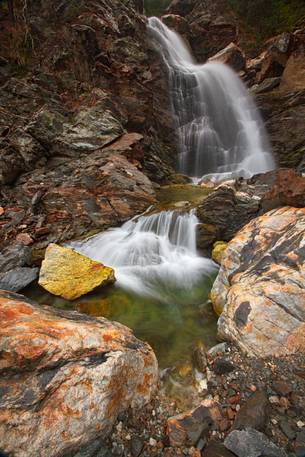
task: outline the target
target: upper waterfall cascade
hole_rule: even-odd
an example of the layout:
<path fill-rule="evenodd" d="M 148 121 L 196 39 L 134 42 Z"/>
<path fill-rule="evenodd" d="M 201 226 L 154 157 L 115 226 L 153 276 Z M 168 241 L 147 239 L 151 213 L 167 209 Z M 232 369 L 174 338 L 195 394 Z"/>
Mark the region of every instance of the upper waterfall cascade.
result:
<path fill-rule="evenodd" d="M 185 214 L 174 211 L 162 211 L 161 213 L 138 217 L 125 223 L 122 227 L 107 231 L 82 242 L 73 243 L 69 245 L 79 252 L 95 260 L 100 261 L 111 267 L 115 268 L 117 283 L 121 287 L 144 296 L 150 296 L 164 302 L 179 301 L 179 296 L 185 291 L 190 304 L 192 300 L 192 288 L 199 284 L 203 279 L 216 271 L 216 266 L 211 260 L 198 256 L 196 249 L 196 227 L 199 221 L 194 213 Z"/>
<path fill-rule="evenodd" d="M 180 36 L 165 25 L 157 17 L 151 17 L 149 21 L 148 27 L 154 43 L 161 54 L 168 70 L 169 78 L 169 87 L 175 124 L 177 129 L 178 137 L 179 157 L 178 170 L 189 176 L 198 178 L 210 174 L 215 180 L 224 178 L 241 176 L 248 177 L 261 172 L 265 172 L 275 168 L 275 164 L 272 155 L 263 122 L 254 102 L 239 78 L 228 66 L 220 63 L 209 63 L 202 65 L 196 64 L 188 48 Z"/>

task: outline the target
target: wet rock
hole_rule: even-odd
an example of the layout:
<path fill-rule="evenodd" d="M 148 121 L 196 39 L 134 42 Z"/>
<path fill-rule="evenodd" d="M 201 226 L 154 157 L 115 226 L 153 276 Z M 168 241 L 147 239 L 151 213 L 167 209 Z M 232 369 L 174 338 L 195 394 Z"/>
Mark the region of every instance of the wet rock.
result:
<path fill-rule="evenodd" d="M 234 43 L 230 43 L 227 47 L 208 59 L 208 62 L 218 62 L 229 65 L 231 68 L 237 72 L 244 70 L 246 65 L 246 60 L 244 55 L 241 49 Z"/>
<path fill-rule="evenodd" d="M 268 398 L 265 392 L 261 392 L 257 391 L 250 397 L 237 413 L 233 426 L 234 429 L 241 430 L 246 428 L 250 428 L 255 429 L 260 431 L 264 431 L 267 422 L 268 402 Z"/>
<path fill-rule="evenodd" d="M 18 267 L 14 269 L 4 273 L 0 273 L 0 288 L 8 291 L 17 292 L 21 290 L 30 284 L 36 279 L 38 278 L 39 270 L 38 268 Z"/>
<path fill-rule="evenodd" d="M 3 249 L 0 254 L 0 272 L 6 272 L 18 267 L 22 267 L 30 264 L 31 260 L 31 249 L 28 247 L 20 243 L 15 243 Z"/>
<path fill-rule="evenodd" d="M 117 323 L 112 323 L 102 318 L 97 319 L 74 312 L 67 312 L 47 307 L 41 307 L 17 294 L 1 292 L 0 297 L 1 326 L 0 331 L 0 389 L 1 393 L 0 402 L 1 417 L 0 426 L 0 449 L 7 453 L 20 457 L 24 455 L 38 455 L 42 457 L 51 457 L 76 452 L 83 446 L 106 437 L 119 414 L 129 407 L 140 408 L 149 401 L 157 383 L 158 373 L 156 358 L 151 348 L 135 338 L 129 329 Z"/>
<path fill-rule="evenodd" d="M 304 276 L 302 272 L 303 246 L 305 215 L 305 210 L 287 207 L 269 212 L 254 220 L 241 230 L 229 245 L 218 276 L 214 284 L 211 294 L 212 301 L 216 301 L 218 307 L 223 307 L 223 312 L 218 322 L 218 334 L 223 338 L 235 341 L 237 345 L 250 354 L 260 356 L 289 354 L 305 350 L 304 330 L 305 326 L 305 315 Z"/>
<path fill-rule="evenodd" d="M 114 270 L 84 256 L 71 249 L 54 244 L 50 244 L 46 250 L 45 258 L 42 264 L 39 276 L 39 284 L 51 293 L 62 297 L 68 300 L 73 300 L 99 287 L 115 283 Z"/>
<path fill-rule="evenodd" d="M 169 14 L 162 16 L 161 20 L 170 28 L 173 29 L 180 34 L 183 35 L 189 32 L 189 27 L 188 23 L 185 18 L 175 14 Z"/>
<path fill-rule="evenodd" d="M 287 457 L 286 453 L 274 444 L 262 433 L 250 428 L 246 429 L 248 430 L 240 431 L 236 430 L 230 433 L 224 442 L 226 448 L 231 451 L 239 457 L 259 457 L 263 455 L 265 457 Z"/>
<path fill-rule="evenodd" d="M 205 400 L 198 407 L 193 410 L 168 419 L 167 424 L 167 433 L 171 446 L 190 446 L 196 444 L 203 433 L 209 431 L 213 425 L 221 420 L 221 415 L 218 406 L 211 401 Z"/>
<path fill-rule="evenodd" d="M 28 266 L 31 262 L 31 249 L 23 244 L 16 243 L 2 250 L 0 254 L 0 288 L 8 291 L 17 292 L 23 289 L 38 277 L 38 268 L 31 268 Z"/>
<path fill-rule="evenodd" d="M 217 240 L 229 241 L 236 233 L 252 219 L 274 208 L 288 205 L 296 207 L 305 207 L 305 178 L 297 175 L 295 171 L 288 169 L 280 169 L 266 173 L 257 175 L 249 179 L 240 179 L 230 184 L 224 184 L 215 189 L 198 207 L 197 213 L 201 223 L 198 228 L 198 246 L 202 249 L 207 249 Z"/>

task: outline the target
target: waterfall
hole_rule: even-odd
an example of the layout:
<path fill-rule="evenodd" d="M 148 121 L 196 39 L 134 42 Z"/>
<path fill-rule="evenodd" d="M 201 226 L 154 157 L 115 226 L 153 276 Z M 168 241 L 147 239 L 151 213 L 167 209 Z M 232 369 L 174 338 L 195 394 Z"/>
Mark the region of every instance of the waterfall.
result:
<path fill-rule="evenodd" d="M 178 148 L 179 156 L 178 171 L 192 177 L 199 177 L 210 175 L 216 180 L 236 176 L 250 177 L 254 174 L 271 170 L 275 167 L 264 125 L 256 106 L 240 79 L 228 66 L 218 63 L 196 64 L 189 50 L 180 36 L 165 25 L 158 18 L 152 17 L 149 21 L 148 27 L 154 43 L 161 54 L 168 70 L 169 78 L 169 87 L 173 113 L 178 135 Z"/>
<path fill-rule="evenodd" d="M 137 217 L 124 224 L 121 228 L 117 228 L 107 231 L 82 242 L 71 243 L 70 247 L 91 258 L 114 268 L 118 286 L 143 296 L 148 296 L 164 302 L 177 302 L 185 294 L 190 304 L 192 300 L 192 289 L 199 284 L 216 270 L 215 264 L 208 259 L 198 256 L 196 248 L 196 227 L 199 221 L 193 211 L 187 214 L 174 211 L 162 211 L 161 213 Z"/>

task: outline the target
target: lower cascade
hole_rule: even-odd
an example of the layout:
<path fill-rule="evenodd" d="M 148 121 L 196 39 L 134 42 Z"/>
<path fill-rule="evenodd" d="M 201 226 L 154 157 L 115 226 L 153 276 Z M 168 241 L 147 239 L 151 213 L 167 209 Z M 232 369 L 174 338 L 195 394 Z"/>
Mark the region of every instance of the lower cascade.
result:
<path fill-rule="evenodd" d="M 151 17 L 148 27 L 154 43 L 162 56 L 167 68 L 169 76 L 169 87 L 175 124 L 177 129 L 179 159 L 178 170 L 186 175 L 197 178 L 207 175 L 215 180 L 241 176 L 247 177 L 274 169 L 275 165 L 270 149 L 269 143 L 263 122 L 254 102 L 239 78 L 228 66 L 220 63 L 207 63 L 201 66 L 195 62 L 187 46 L 177 33 L 171 30 L 156 17 Z"/>
<path fill-rule="evenodd" d="M 93 237 L 85 242 L 75 243 L 71 245 L 77 251 L 93 259 L 107 264 L 115 269 L 118 286 L 143 296 L 148 296 L 167 303 L 187 300 L 189 304 L 194 300 L 193 291 L 203 279 L 216 271 L 216 266 L 211 260 L 199 256 L 196 247 L 196 228 L 198 220 L 194 212 L 182 213 L 175 211 L 163 211 L 156 214 L 137 217 L 125 223 L 122 227 L 113 229 Z"/>

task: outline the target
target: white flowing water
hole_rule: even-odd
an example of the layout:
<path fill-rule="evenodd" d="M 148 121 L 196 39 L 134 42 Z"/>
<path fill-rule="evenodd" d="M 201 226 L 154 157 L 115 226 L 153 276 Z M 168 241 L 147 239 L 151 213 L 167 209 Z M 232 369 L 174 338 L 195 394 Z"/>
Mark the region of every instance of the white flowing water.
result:
<path fill-rule="evenodd" d="M 218 63 L 196 64 L 188 48 L 180 36 L 165 25 L 158 18 L 152 17 L 149 21 L 148 27 L 154 43 L 161 54 L 168 70 L 169 78 L 169 87 L 173 113 L 178 135 L 179 159 L 178 170 L 183 173 L 194 178 L 208 175 L 215 180 L 240 176 L 249 177 L 257 173 L 269 171 L 275 167 L 264 125 L 256 106 L 240 79 L 228 66 Z"/>
<path fill-rule="evenodd" d="M 180 300 L 186 300 L 191 304 L 194 288 L 198 287 L 212 274 L 216 271 L 216 266 L 211 260 L 198 256 L 196 248 L 196 228 L 198 221 L 195 213 L 184 214 L 173 211 L 164 211 L 160 213 L 136 218 L 126 223 L 121 227 L 103 233 L 83 242 L 78 242 L 70 244 L 72 248 L 89 257 L 114 268 L 117 280 L 117 285 L 142 296 L 149 296 L 161 301 L 169 303 L 176 303 Z"/>

